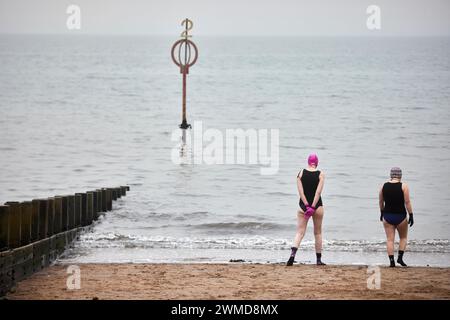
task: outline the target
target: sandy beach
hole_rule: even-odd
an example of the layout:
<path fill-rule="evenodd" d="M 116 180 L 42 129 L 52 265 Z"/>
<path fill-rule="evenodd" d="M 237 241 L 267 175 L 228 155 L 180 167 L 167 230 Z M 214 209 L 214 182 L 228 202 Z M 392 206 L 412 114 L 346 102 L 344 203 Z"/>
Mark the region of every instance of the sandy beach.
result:
<path fill-rule="evenodd" d="M 22 281 L 7 295 L 7 299 L 220 299 L 373 299 L 450 299 L 450 268 L 413 267 L 392 269 L 380 266 L 381 284 L 380 289 L 368 290 L 367 285 L 368 274 L 366 266 L 332 266 L 318 267 L 314 265 L 298 265 L 288 268 L 283 265 L 269 264 L 80 264 L 81 286 L 79 290 L 68 290 L 66 285 L 67 277 L 67 265 L 60 264 L 52 266 Z"/>

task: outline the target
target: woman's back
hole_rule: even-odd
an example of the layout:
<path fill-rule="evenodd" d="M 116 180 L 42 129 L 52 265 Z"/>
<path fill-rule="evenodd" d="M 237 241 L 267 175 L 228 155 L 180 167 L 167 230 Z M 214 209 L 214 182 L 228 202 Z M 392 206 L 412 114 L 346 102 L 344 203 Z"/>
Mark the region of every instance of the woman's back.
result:
<path fill-rule="evenodd" d="M 311 171 L 304 169 L 302 173 L 302 175 L 301 180 L 304 191 L 305 196 L 310 204 L 313 201 L 317 187 L 319 183 L 320 170 L 312 171 Z"/>
<path fill-rule="evenodd" d="M 404 195 L 402 188 L 402 182 L 395 183 L 387 182 L 383 186 L 382 193 L 383 191 L 383 198 L 385 203 L 384 212 L 391 213 L 406 214 Z"/>

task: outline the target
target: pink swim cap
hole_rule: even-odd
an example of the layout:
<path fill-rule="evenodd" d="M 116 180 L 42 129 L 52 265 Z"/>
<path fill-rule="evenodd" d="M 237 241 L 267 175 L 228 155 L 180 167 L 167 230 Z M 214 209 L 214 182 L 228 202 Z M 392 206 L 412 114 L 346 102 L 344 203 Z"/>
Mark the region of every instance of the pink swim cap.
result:
<path fill-rule="evenodd" d="M 310 154 L 308 158 L 308 165 L 315 165 L 317 168 L 319 160 L 317 155 L 315 154 Z"/>

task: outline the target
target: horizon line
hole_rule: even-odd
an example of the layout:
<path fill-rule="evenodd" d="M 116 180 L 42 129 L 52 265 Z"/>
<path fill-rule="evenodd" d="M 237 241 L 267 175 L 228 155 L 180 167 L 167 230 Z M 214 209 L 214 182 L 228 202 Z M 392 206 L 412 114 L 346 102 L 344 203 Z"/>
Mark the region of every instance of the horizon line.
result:
<path fill-rule="evenodd" d="M 192 35 L 193 38 L 198 37 L 233 37 L 237 38 L 254 37 L 266 38 L 269 37 L 291 38 L 300 37 L 310 38 L 315 37 L 338 38 L 350 37 L 381 38 L 396 38 L 400 37 L 409 38 L 437 38 L 450 37 L 450 34 L 430 34 L 426 35 L 418 34 L 348 34 L 339 34 L 335 35 L 329 34 L 319 34 L 315 35 L 311 34 L 275 34 L 271 35 L 253 34 L 215 34 L 217 35 L 209 34 L 201 34 L 197 35 Z M 177 37 L 177 34 L 172 34 L 134 33 L 86 33 L 74 31 L 70 32 L 51 33 L 45 32 L 0 32 L 0 36 L 8 35 L 9 36 L 20 36 L 24 35 L 43 36 L 121 36 L 142 36 L 165 37 Z"/>

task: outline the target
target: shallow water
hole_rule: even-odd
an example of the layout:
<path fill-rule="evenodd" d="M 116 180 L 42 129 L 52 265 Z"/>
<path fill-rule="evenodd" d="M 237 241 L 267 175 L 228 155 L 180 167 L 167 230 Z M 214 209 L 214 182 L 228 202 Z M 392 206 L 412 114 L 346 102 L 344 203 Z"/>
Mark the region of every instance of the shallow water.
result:
<path fill-rule="evenodd" d="M 450 204 L 449 158 L 450 38 L 194 38 L 200 50 L 200 58 L 188 75 L 188 121 L 202 121 L 204 128 L 280 129 L 280 166 L 277 175 L 261 176 L 259 165 L 176 165 L 171 160 L 171 151 L 178 144 L 170 139 L 180 120 L 181 76 L 168 55 L 174 39 L 161 37 L 31 36 L 0 36 L 0 201 L 24 200 L 128 183 L 132 190 L 95 227 L 93 233 L 84 234 L 66 259 L 73 261 L 127 261 L 168 262 L 243 259 L 247 261 L 285 261 L 295 231 L 297 202 L 295 178 L 309 152 L 317 152 L 326 178 L 323 200 L 325 207 L 324 234 L 324 258 L 333 263 L 385 263 L 384 232 L 378 220 L 377 198 L 379 186 L 386 180 L 391 166 L 402 166 L 405 181 L 410 187 L 416 223 L 410 231 L 409 257 L 415 265 L 450 265 L 450 221 L 447 209 Z M 305 240 L 305 262 L 314 257 L 311 225 Z"/>

